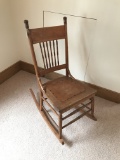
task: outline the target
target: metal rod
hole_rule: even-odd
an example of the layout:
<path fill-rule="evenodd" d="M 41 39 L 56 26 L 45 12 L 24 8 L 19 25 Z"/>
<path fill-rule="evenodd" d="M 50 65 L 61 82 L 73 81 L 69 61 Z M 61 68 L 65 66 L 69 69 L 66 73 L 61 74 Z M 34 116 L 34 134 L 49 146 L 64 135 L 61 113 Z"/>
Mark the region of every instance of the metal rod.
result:
<path fill-rule="evenodd" d="M 43 11 L 43 13 L 47 12 L 57 14 L 65 15 L 74 17 L 78 17 L 86 19 L 97 20 L 96 18 L 90 18 L 88 17 L 75 15 L 62 13 L 58 12 L 48 11 Z"/>
<path fill-rule="evenodd" d="M 44 10 L 43 12 L 43 29 L 44 27 Z"/>

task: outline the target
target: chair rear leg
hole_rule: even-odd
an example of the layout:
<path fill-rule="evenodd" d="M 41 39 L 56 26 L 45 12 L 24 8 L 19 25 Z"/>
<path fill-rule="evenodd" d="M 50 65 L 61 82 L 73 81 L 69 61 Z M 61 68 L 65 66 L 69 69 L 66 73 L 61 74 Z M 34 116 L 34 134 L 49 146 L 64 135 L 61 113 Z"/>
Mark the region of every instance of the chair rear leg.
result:
<path fill-rule="evenodd" d="M 92 97 L 91 100 L 91 107 L 92 111 L 91 109 L 91 115 L 94 116 L 94 97 Z"/>
<path fill-rule="evenodd" d="M 91 116 L 94 118 L 92 119 L 96 121 L 97 120 L 94 115 L 94 97 L 92 97 L 91 100 Z"/>

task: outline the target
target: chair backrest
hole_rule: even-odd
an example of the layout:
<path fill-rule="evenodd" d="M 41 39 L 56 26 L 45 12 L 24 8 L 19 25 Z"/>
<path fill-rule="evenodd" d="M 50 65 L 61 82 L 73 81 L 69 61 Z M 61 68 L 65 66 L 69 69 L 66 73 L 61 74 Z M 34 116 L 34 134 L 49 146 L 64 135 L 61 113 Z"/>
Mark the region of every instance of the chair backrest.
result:
<path fill-rule="evenodd" d="M 33 29 L 29 29 L 29 25 L 28 20 L 24 20 L 25 26 L 27 30 L 27 33 L 30 45 L 32 56 L 34 64 L 35 71 L 37 76 L 42 76 L 48 73 L 58 70 L 62 69 L 66 69 L 66 76 L 68 76 L 68 47 L 67 30 L 67 18 L 65 17 L 63 18 L 64 22 L 64 25 L 48 27 L 38 28 Z M 41 53 L 44 66 L 44 68 L 43 70 L 39 70 L 36 58 L 34 46 L 35 44 L 39 44 L 39 48 Z M 64 64 L 60 64 L 59 59 L 59 47 L 58 40 L 63 40 L 64 38 L 65 50 L 65 62 Z"/>

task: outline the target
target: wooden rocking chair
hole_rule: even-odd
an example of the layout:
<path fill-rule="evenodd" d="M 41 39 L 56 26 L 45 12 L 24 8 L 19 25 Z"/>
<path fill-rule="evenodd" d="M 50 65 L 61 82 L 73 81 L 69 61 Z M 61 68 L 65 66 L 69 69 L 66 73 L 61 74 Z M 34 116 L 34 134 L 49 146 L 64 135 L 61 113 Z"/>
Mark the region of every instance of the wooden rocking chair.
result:
<path fill-rule="evenodd" d="M 89 87 L 83 82 L 76 80 L 71 74 L 69 70 L 68 59 L 68 50 L 67 27 L 67 18 L 65 17 L 63 18 L 64 22 L 64 25 L 48 27 L 41 28 L 29 29 L 29 27 L 28 20 L 24 20 L 25 25 L 27 32 L 28 37 L 32 55 L 36 76 L 38 83 L 40 95 L 40 100 L 38 101 L 35 96 L 32 90 L 33 89 L 30 89 L 33 98 L 42 116 L 47 123 L 50 128 L 61 143 L 62 144 L 64 144 L 62 133 L 62 129 L 66 127 L 71 124 L 85 115 L 90 118 L 94 120 L 97 120 L 94 116 L 94 97 L 96 92 L 97 91 Z M 51 72 L 53 72 L 61 69 L 65 69 L 65 76 L 46 82 L 48 83 L 42 84 L 41 77 Z M 58 44 L 59 40 L 64 40 L 65 48 L 65 62 L 64 64 L 60 64 L 59 57 L 60 56 Z M 41 56 L 43 61 L 44 67 L 42 70 L 38 67 L 36 55 L 34 47 L 35 44 L 39 44 L 40 51 L 42 56 Z M 68 124 L 63 125 L 63 121 L 73 115 L 79 111 L 80 115 L 69 122 L 66 123 Z M 56 124 L 55 120 L 51 116 L 48 110 L 46 109 L 44 104 L 48 104 L 47 105 L 51 111 L 55 114 L 58 119 L 58 124 Z"/>

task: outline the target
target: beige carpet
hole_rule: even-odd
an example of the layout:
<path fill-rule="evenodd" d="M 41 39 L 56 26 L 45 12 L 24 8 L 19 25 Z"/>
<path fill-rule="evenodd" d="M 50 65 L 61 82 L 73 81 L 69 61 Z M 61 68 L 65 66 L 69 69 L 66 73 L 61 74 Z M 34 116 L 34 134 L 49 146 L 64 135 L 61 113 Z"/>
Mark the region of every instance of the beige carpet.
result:
<path fill-rule="evenodd" d="M 5 82 L 0 86 L 0 160 L 119 160 L 120 158 L 120 104 L 116 104 L 112 102 L 96 97 L 95 102 L 95 114 L 98 120 L 97 122 L 91 120 L 86 117 L 84 117 L 73 124 L 67 127 L 63 131 L 65 141 L 65 145 L 62 146 L 50 130 L 40 115 L 36 107 L 29 91 L 29 88 L 32 87 L 34 91 L 38 92 L 35 76 L 29 73 L 23 72 L 25 71 L 21 71 Z M 42 80 L 45 81 L 45 79 Z"/>

